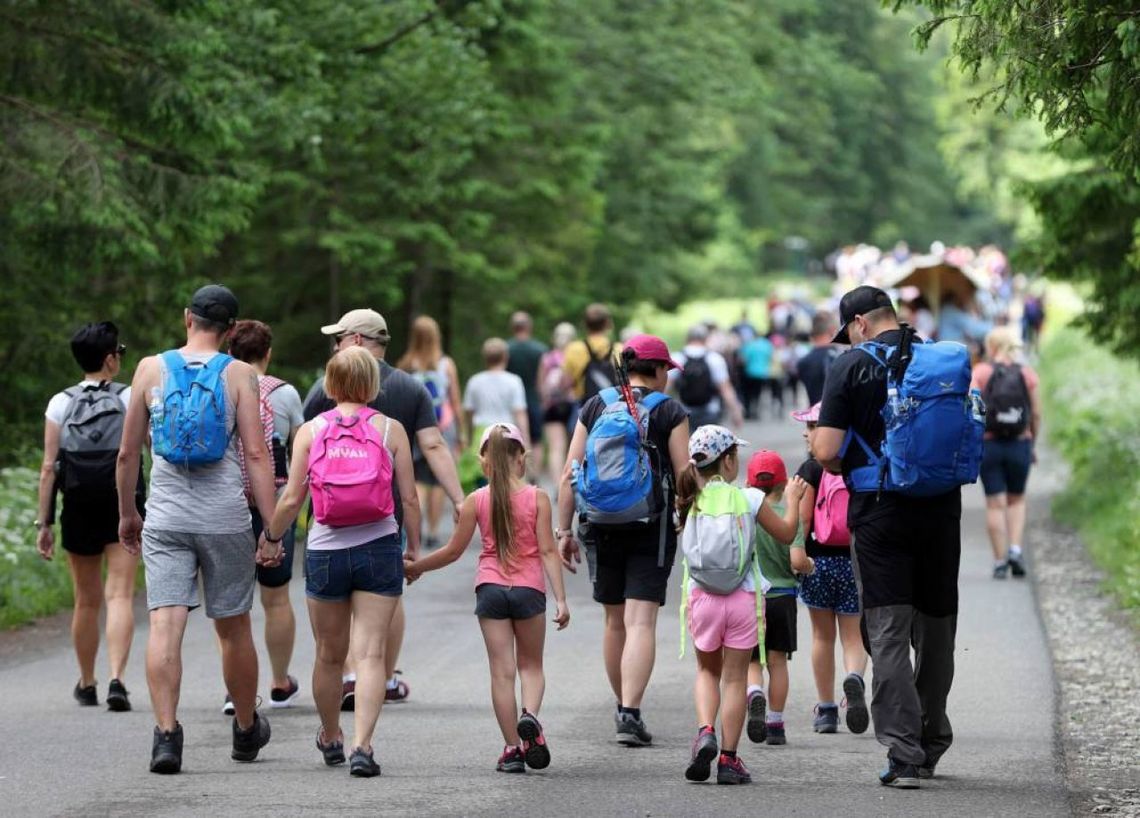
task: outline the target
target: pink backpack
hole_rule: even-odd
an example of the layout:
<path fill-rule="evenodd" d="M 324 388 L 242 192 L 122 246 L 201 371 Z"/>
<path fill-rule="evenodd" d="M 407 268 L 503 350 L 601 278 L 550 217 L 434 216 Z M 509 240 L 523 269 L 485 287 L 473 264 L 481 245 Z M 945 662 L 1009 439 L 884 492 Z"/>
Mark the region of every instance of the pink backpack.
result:
<path fill-rule="evenodd" d="M 816 540 L 820 545 L 843 546 L 850 546 L 851 538 L 847 523 L 849 494 L 842 475 L 824 471 L 819 486 L 813 516 L 813 533 Z"/>
<path fill-rule="evenodd" d="M 390 421 L 386 421 L 383 438 L 369 419 L 379 413 L 369 408 L 363 408 L 357 414 L 347 417 L 334 410 L 319 415 L 326 423 L 315 433 L 309 454 L 308 473 L 314 516 L 322 524 L 339 527 L 376 522 L 394 513 L 393 478 L 393 461 L 385 445 Z"/>

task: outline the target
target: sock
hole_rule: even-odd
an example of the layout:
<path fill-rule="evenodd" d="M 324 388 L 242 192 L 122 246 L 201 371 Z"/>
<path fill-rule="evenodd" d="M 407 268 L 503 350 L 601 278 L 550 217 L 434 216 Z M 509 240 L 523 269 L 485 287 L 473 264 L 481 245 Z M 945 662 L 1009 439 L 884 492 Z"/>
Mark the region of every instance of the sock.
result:
<path fill-rule="evenodd" d="M 736 757 L 737 753 L 735 750 L 722 750 L 721 753 L 724 756 L 731 759 Z"/>
<path fill-rule="evenodd" d="M 1017 544 L 1011 544 L 1009 548 L 1009 557 L 1012 559 L 1016 559 L 1020 557 L 1022 553 L 1021 545 Z"/>
<path fill-rule="evenodd" d="M 864 681 L 864 678 L 862 674 L 856 671 L 851 671 L 846 675 L 857 677 L 860 681 Z"/>
<path fill-rule="evenodd" d="M 385 687 L 389 690 L 396 690 L 398 687 L 398 679 L 395 675 L 389 680 L 387 682 Z"/>
<path fill-rule="evenodd" d="M 640 708 L 632 708 L 621 706 L 619 704 L 619 712 L 624 713 L 630 714 L 634 719 L 640 719 Z"/>
<path fill-rule="evenodd" d="M 349 673 L 342 676 L 342 682 L 356 682 L 356 673 Z"/>
<path fill-rule="evenodd" d="M 783 714 L 779 711 L 770 711 L 767 712 L 766 719 L 766 724 L 783 724 Z"/>
<path fill-rule="evenodd" d="M 749 698 L 755 693 L 763 693 L 763 687 L 759 685 L 748 685 L 746 694 Z"/>

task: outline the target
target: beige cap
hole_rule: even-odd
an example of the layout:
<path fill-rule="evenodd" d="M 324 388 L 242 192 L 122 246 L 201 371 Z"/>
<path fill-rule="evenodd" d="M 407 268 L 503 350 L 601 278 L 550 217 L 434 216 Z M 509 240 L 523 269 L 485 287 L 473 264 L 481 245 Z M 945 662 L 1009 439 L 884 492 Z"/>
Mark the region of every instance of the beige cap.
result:
<path fill-rule="evenodd" d="M 342 316 L 337 323 L 321 327 L 321 332 L 326 335 L 359 334 L 370 338 L 387 340 L 389 336 L 386 320 L 376 311 L 366 308 L 350 310 Z"/>

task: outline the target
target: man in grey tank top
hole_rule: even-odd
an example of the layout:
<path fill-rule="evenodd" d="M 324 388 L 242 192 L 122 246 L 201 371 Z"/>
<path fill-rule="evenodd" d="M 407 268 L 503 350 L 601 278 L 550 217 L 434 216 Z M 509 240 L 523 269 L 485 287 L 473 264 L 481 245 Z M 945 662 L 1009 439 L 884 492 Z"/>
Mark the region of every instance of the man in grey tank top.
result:
<path fill-rule="evenodd" d="M 198 607 L 198 580 L 201 576 L 206 614 L 214 621 L 222 652 L 223 676 L 235 706 L 232 759 L 252 762 L 271 736 L 268 721 L 256 712 L 258 666 L 249 617 L 254 592 L 256 564 L 272 565 L 280 561 L 280 544 L 255 545 L 236 446 L 241 440 L 254 499 L 263 518 L 270 519 L 276 505 L 273 477 L 261 424 L 256 371 L 248 364 L 231 360 L 224 370 L 226 426 L 230 436 L 221 460 L 191 467 L 153 455 L 146 525 L 132 503 L 120 503 L 119 536 L 126 550 L 144 555 L 150 623 L 147 652 L 147 675 L 156 721 L 150 770 L 157 773 L 178 773 L 181 768 L 183 732 L 176 713 L 181 681 L 181 644 L 190 609 Z M 162 411 L 167 368 L 160 355 L 143 359 L 134 375 L 115 478 L 122 496 L 133 498 L 152 411 Z M 187 344 L 177 351 L 190 367 L 205 365 L 217 355 L 238 314 L 238 301 L 227 288 L 212 284 L 199 289 L 184 312 Z"/>

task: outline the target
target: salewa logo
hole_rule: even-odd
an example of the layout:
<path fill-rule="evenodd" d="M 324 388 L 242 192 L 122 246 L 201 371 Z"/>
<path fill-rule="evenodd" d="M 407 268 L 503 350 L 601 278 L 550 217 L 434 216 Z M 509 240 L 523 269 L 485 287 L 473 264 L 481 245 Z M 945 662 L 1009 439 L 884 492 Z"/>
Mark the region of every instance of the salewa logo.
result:
<path fill-rule="evenodd" d="M 347 447 L 331 447 L 326 452 L 326 456 L 330 458 L 367 459 L 368 453 L 361 450 Z"/>
<path fill-rule="evenodd" d="M 954 382 L 939 382 L 940 388 L 944 391 L 951 391 L 954 387 Z"/>

